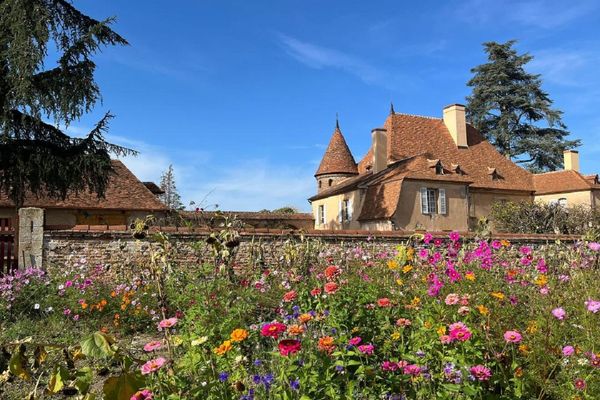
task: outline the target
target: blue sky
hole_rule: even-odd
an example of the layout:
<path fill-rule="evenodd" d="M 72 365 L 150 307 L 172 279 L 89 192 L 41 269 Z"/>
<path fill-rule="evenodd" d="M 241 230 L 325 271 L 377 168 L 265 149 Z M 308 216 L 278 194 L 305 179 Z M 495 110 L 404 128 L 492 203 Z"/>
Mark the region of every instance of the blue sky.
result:
<path fill-rule="evenodd" d="M 485 61 L 481 42 L 519 39 L 517 50 L 535 55 L 529 71 L 543 74 L 544 86 L 561 110 L 573 137 L 584 140 L 580 152 L 583 172 L 600 172 L 600 33 L 600 1 L 584 0 L 570 2 L 549 0 L 503 1 L 482 0 L 402 2 L 385 0 L 375 1 L 270 0 L 143 2 L 108 0 L 101 1 L 79 0 L 74 5 L 95 18 L 118 17 L 114 27 L 132 45 L 107 49 L 97 56 L 97 78 L 103 94 L 103 103 L 92 113 L 68 128 L 73 135 L 85 132 L 108 109 L 118 117 L 111 124 L 109 140 L 140 150 L 141 155 L 124 161 L 143 180 L 159 181 L 161 174 L 172 162 L 184 203 L 194 202 L 230 210 L 252 210 L 290 205 L 308 211 L 307 197 L 315 193 L 314 173 L 332 133 L 336 115 L 355 158 L 360 159 L 370 146 L 370 129 L 382 125 L 392 100 L 397 111 L 439 117 L 444 105 L 464 101 L 471 68 Z"/>

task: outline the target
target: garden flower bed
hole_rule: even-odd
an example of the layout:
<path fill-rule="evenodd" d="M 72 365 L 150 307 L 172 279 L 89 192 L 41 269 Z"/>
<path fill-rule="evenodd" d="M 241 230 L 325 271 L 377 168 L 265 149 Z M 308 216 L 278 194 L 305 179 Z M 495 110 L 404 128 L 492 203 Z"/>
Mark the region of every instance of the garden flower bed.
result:
<path fill-rule="evenodd" d="M 302 242 L 289 244 L 289 256 L 276 265 L 240 266 L 233 271 L 232 263 L 216 256 L 214 264 L 187 266 L 170 264 L 167 248 L 141 268 L 122 267 L 122 272 L 85 264 L 84 260 L 65 276 L 46 276 L 42 271 L 31 269 L 0 279 L 1 334 L 0 339 L 0 398 L 13 398 L 75 395 L 82 399 L 292 399 L 600 399 L 600 264 L 600 244 L 583 242 L 572 245 L 558 243 L 534 248 L 501 241 L 462 241 L 456 232 L 446 237 L 423 236 L 397 246 L 393 252 L 373 252 L 369 246 L 327 246 Z M 298 257 L 308 251 L 313 251 L 312 257 Z"/>

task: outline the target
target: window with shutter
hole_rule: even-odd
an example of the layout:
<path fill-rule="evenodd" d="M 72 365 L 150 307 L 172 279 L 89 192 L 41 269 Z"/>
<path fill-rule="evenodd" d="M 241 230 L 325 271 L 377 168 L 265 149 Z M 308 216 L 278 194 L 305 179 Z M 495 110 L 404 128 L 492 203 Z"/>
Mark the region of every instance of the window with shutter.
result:
<path fill-rule="evenodd" d="M 445 189 L 438 189 L 439 214 L 446 215 L 447 213 L 447 203 Z"/>
<path fill-rule="evenodd" d="M 434 214 L 437 212 L 436 208 L 436 189 L 427 188 L 427 192 L 428 213 L 429 214 Z"/>
<path fill-rule="evenodd" d="M 348 200 L 348 221 L 352 221 L 352 216 L 353 212 L 352 206 L 353 208 L 353 204 L 351 200 Z"/>
<path fill-rule="evenodd" d="M 421 188 L 420 191 L 421 204 L 421 208 L 422 214 L 428 214 L 429 212 L 428 201 L 427 192 L 427 188 Z"/>
<path fill-rule="evenodd" d="M 343 201 L 340 199 L 338 203 L 338 221 L 339 223 L 343 223 L 344 221 L 344 214 L 343 205 Z"/>

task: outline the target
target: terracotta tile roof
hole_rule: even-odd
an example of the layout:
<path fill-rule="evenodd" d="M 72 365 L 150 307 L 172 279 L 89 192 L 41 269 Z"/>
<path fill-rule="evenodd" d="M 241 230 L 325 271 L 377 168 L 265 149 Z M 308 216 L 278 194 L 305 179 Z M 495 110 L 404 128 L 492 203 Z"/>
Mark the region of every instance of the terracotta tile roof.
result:
<path fill-rule="evenodd" d="M 85 192 L 74 193 L 67 196 L 65 200 L 50 199 L 42 195 L 38 197 L 31 195 L 26 197 L 25 206 L 29 207 L 73 209 L 95 209 L 118 210 L 147 211 L 160 211 L 167 210 L 167 207 L 159 201 L 156 197 L 121 161 L 113 160 L 112 163 L 115 172 L 110 178 L 104 198 L 98 198 L 95 193 Z M 0 207 L 14 207 L 13 203 L 1 193 L 0 196 Z"/>
<path fill-rule="evenodd" d="M 590 190 L 595 189 L 600 190 L 600 186 L 597 182 L 596 175 L 591 175 L 585 176 L 576 171 L 570 170 L 564 170 L 532 175 L 536 190 L 536 194 L 546 194 L 579 191 Z"/>
<path fill-rule="evenodd" d="M 451 171 L 453 165 L 458 165 L 464 178 L 473 182 L 470 186 L 493 189 L 502 189 L 528 191 L 533 191 L 532 175 L 527 171 L 504 157 L 471 126 L 467 125 L 467 148 L 458 148 L 452 138 L 442 119 L 438 118 L 417 116 L 404 114 L 389 115 L 384 125 L 388 133 L 388 163 L 420 155 L 424 155 L 431 159 L 439 159 L 445 170 Z M 488 172 L 488 168 L 496 168 L 498 179 L 493 179 Z M 363 159 L 360 164 L 366 164 L 368 160 Z"/>
<path fill-rule="evenodd" d="M 333 134 L 327 149 L 320 164 L 315 176 L 340 173 L 347 174 L 358 174 L 357 165 L 339 128 L 339 126 L 337 126 Z"/>

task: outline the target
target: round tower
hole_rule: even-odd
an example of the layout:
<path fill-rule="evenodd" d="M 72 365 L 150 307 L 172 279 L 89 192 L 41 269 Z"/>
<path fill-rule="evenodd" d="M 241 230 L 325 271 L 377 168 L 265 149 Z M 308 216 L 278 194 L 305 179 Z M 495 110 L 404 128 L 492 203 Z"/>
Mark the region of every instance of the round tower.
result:
<path fill-rule="evenodd" d="M 336 120 L 336 126 L 328 146 L 322 159 L 318 169 L 315 174 L 317 182 L 318 193 L 334 186 L 340 182 L 350 177 L 358 175 L 358 170 L 357 165 L 343 136 L 339 126 L 339 121 Z"/>

